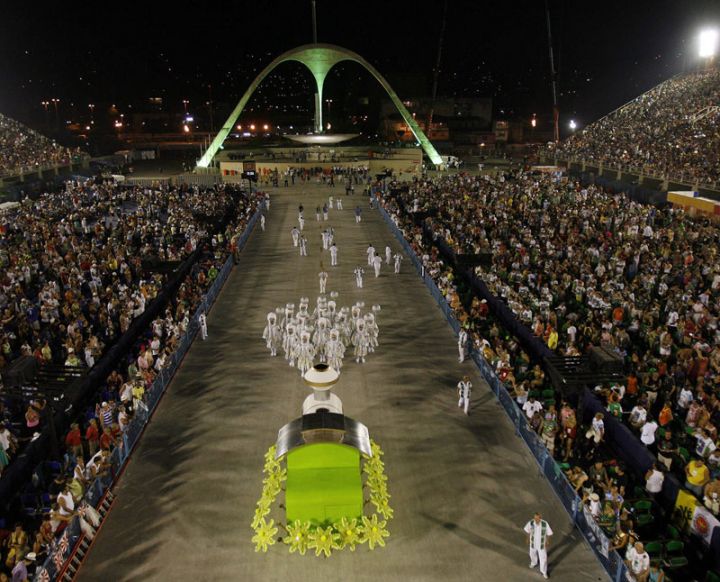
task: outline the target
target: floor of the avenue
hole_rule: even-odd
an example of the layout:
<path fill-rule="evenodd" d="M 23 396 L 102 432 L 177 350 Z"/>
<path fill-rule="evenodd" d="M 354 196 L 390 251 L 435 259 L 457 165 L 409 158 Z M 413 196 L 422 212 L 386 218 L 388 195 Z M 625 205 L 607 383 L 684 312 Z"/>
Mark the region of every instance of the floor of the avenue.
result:
<path fill-rule="evenodd" d="M 386 266 L 377 280 L 367 267 L 365 250 L 370 241 L 383 255 L 386 244 L 400 248 L 377 211 L 371 211 L 363 195 L 345 196 L 343 187 L 297 186 L 273 190 L 266 232 L 256 229 L 209 316 L 209 339 L 197 339 L 159 406 L 116 489 L 117 500 L 78 576 L 81 581 L 190 580 L 425 580 L 520 581 L 542 579 L 537 570 L 529 570 L 523 525 L 539 509 L 555 531 L 549 557 L 550 579 L 572 581 L 606 579 L 600 567 L 539 472 L 531 456 L 471 362 L 458 363 L 455 337 L 441 312 L 407 259 L 399 276 Z M 301 414 L 301 404 L 308 392 L 296 370 L 281 357 L 271 358 L 261 338 L 267 312 L 307 295 L 314 308 L 321 262 L 330 273 L 327 291 L 339 291 L 338 306 L 379 304 L 380 347 L 363 366 L 354 362 L 350 347 L 336 391 L 347 415 L 364 423 L 383 450 L 394 518 L 389 525 L 391 534 L 384 549 L 335 552 L 329 559 L 290 554 L 285 544 L 274 544 L 266 554 L 255 553 L 250 525 L 262 485 L 263 455 L 276 438 L 278 429 Z M 289 237 L 300 203 L 304 204 L 309 257 L 300 257 Z M 469 417 L 458 410 L 455 385 L 466 372 L 475 386 Z M 320 231 L 330 224 L 335 230 L 340 266 L 331 269 L 329 253 L 321 250 Z M 344 211 L 332 210 L 328 223 L 315 221 L 315 208 L 331 194 L 344 197 Z M 356 289 L 352 269 L 366 265 L 364 290 Z M 362 204 L 363 222 L 355 224 L 353 209 Z"/>

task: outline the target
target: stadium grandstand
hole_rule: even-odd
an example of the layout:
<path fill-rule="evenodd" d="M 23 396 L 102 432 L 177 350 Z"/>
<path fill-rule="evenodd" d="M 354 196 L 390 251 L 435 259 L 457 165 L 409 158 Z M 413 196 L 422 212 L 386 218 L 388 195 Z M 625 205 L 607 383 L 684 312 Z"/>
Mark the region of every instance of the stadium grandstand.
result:
<path fill-rule="evenodd" d="M 667 180 L 700 185 L 720 189 L 720 73 L 716 67 L 708 70 L 677 75 L 660 84 L 558 144 L 549 144 L 548 151 L 561 159 L 572 159 L 657 177 Z"/>
<path fill-rule="evenodd" d="M 73 163 L 73 158 L 78 156 L 79 152 L 64 147 L 26 126 L 0 113 L 0 178 L 9 177 L 58 166 L 65 166 Z"/>

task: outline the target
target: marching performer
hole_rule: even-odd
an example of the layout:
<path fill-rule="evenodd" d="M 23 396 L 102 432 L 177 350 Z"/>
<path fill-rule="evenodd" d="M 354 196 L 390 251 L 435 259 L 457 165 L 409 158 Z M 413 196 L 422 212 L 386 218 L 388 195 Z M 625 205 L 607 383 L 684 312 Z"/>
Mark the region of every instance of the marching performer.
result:
<path fill-rule="evenodd" d="M 320 293 L 325 295 L 326 291 L 326 285 L 328 277 L 328 273 L 323 270 L 319 274 L 319 279 Z"/>
<path fill-rule="evenodd" d="M 356 282 L 357 287 L 359 288 L 363 288 L 363 279 L 364 269 L 360 266 L 358 266 L 354 271 Z"/>
<path fill-rule="evenodd" d="M 470 397 L 472 385 L 470 381 L 469 376 L 465 375 L 461 381 L 457 385 L 459 398 L 458 403 L 458 407 L 464 407 L 464 413 L 468 416 L 468 412 L 470 403 Z"/>

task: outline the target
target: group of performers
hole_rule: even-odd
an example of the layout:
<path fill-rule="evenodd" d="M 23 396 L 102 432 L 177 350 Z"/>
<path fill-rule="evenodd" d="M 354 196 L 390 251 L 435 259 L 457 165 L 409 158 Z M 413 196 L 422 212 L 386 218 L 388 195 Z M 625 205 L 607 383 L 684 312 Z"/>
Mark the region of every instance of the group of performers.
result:
<path fill-rule="evenodd" d="M 333 297 L 329 301 L 325 295 L 319 295 L 317 299 L 315 308 L 310 312 L 308 297 L 300 298 L 297 312 L 294 304 L 289 303 L 284 307 L 279 307 L 267 314 L 267 322 L 262 335 L 272 356 L 277 356 L 281 349 L 290 366 L 296 366 L 302 375 L 313 366 L 316 359 L 339 371 L 342 367 L 347 348 L 352 346 L 356 363 L 364 363 L 368 354 L 374 352 L 378 344 L 379 330 L 377 320 L 377 315 L 381 309 L 379 305 L 373 305 L 369 312 L 363 314 L 364 302 L 358 302 L 350 308 L 344 307 L 338 308 Z"/>

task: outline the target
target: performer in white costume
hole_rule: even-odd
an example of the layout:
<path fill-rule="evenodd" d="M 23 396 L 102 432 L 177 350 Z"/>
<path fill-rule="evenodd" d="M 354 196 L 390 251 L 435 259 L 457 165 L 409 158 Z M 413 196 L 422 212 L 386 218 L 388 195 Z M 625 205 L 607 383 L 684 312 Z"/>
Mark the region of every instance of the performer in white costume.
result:
<path fill-rule="evenodd" d="M 329 339 L 330 325 L 330 320 L 326 317 L 318 317 L 317 324 L 312 339 L 316 352 L 316 356 L 318 356 L 321 363 L 326 363 L 326 345 Z"/>
<path fill-rule="evenodd" d="M 371 242 L 369 245 L 366 250 L 367 258 L 367 262 L 368 266 L 372 266 L 373 264 L 373 259 L 375 256 L 376 252 L 374 247 Z"/>
<path fill-rule="evenodd" d="M 300 335 L 300 341 L 297 345 L 296 351 L 297 353 L 297 366 L 302 376 L 308 370 L 313 367 L 313 363 L 316 351 L 314 346 L 310 341 L 310 333 L 306 331 Z"/>
<path fill-rule="evenodd" d="M 285 325 L 285 334 L 283 340 L 283 348 L 286 360 L 288 360 L 289 366 L 295 366 L 295 362 L 297 357 L 297 347 L 298 339 L 296 333 L 296 327 L 294 323 L 291 322 Z"/>
<path fill-rule="evenodd" d="M 200 327 L 200 331 L 202 340 L 206 340 L 208 336 L 207 319 L 205 313 L 201 311 L 198 317 L 198 322 Z"/>
<path fill-rule="evenodd" d="M 394 256 L 394 271 L 395 275 L 400 273 L 400 268 L 401 262 L 403 259 L 402 255 L 400 253 L 396 253 Z"/>
<path fill-rule="evenodd" d="M 368 346 L 369 352 L 374 352 L 376 347 L 378 346 L 378 341 L 379 329 L 375 320 L 374 314 L 370 313 L 364 316 L 365 324 L 368 336 Z"/>
<path fill-rule="evenodd" d="M 457 385 L 459 398 L 458 403 L 458 407 L 463 407 L 466 415 L 468 414 L 472 384 L 470 381 L 469 376 L 465 375 L 461 381 Z"/>
<path fill-rule="evenodd" d="M 357 320 L 355 329 L 352 336 L 352 343 L 354 347 L 354 352 L 356 363 L 365 363 L 365 358 L 367 357 L 369 344 L 369 340 L 364 320 L 361 318 Z"/>
<path fill-rule="evenodd" d="M 295 226 L 291 229 L 291 233 L 293 244 L 294 247 L 298 247 L 299 243 L 300 233 L 299 229 Z"/>
<path fill-rule="evenodd" d="M 379 277 L 382 263 L 382 258 L 376 253 L 372 261 L 375 273 L 375 278 Z"/>
<path fill-rule="evenodd" d="M 341 340 L 340 342 L 340 330 L 334 327 L 330 332 L 330 338 L 325 346 L 326 358 L 327 364 L 339 372 L 342 367 L 346 347 Z"/>
<path fill-rule="evenodd" d="M 321 294 L 325 294 L 326 290 L 326 285 L 328 277 L 328 273 L 324 271 L 321 271 L 318 276 L 319 276 L 319 280 L 320 292 Z"/>
<path fill-rule="evenodd" d="M 363 278 L 364 270 L 362 267 L 358 266 L 354 271 L 356 282 L 356 284 L 358 288 L 363 288 Z"/>
<path fill-rule="evenodd" d="M 267 323 L 262 336 L 266 342 L 266 346 L 271 352 L 271 356 L 277 356 L 277 348 L 282 345 L 282 334 L 278 325 L 277 324 L 277 315 L 274 311 L 267 314 Z"/>
<path fill-rule="evenodd" d="M 466 330 L 461 328 L 458 335 L 458 344 L 459 362 L 463 363 L 466 356 L 466 352 L 468 337 Z"/>

